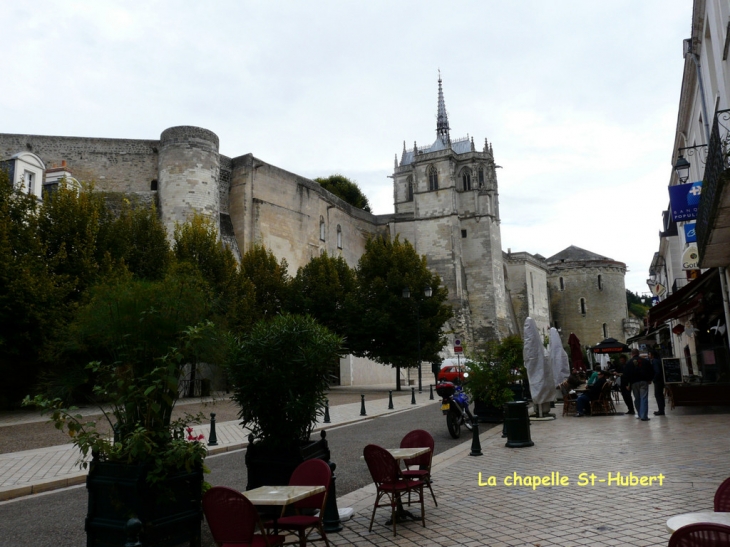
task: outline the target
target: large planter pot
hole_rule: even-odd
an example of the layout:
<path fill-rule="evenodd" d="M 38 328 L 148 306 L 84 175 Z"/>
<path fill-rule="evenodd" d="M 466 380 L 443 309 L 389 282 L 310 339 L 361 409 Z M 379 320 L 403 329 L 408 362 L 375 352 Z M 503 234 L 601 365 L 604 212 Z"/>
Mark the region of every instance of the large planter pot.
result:
<path fill-rule="evenodd" d="M 504 417 L 503 409 L 476 399 L 474 402 L 474 414 L 480 422 L 489 423 L 499 423 L 503 421 Z"/>
<path fill-rule="evenodd" d="M 148 466 L 92 461 L 86 483 L 89 494 L 88 511 L 85 526 L 87 537 L 87 547 L 124 547 L 127 540 L 125 527 L 130 518 L 136 517 L 142 524 L 140 540 L 143 545 L 169 547 L 185 544 L 195 547 L 200 545 L 202 513 L 202 492 L 203 478 L 202 465 L 190 472 L 183 470 L 172 474 L 164 481 L 151 485 L 147 482 Z"/>
<path fill-rule="evenodd" d="M 326 439 L 326 433 L 322 430 L 320 440 L 294 443 L 285 448 L 269 446 L 263 443 L 254 443 L 250 437 L 250 443 L 247 449 L 245 459 L 248 475 L 247 490 L 263 486 L 287 485 L 295 468 L 304 461 L 311 459 L 321 459 L 329 463 L 330 453 Z"/>

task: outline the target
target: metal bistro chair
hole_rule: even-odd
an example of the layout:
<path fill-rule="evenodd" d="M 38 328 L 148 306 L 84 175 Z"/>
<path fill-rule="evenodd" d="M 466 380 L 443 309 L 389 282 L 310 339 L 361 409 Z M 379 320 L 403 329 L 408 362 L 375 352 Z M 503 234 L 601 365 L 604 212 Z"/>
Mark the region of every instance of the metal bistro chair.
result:
<path fill-rule="evenodd" d="M 591 414 L 593 416 L 601 414 L 607 415 L 616 413 L 611 396 L 612 382 L 606 382 L 603 386 L 599 398 L 590 402 Z"/>
<path fill-rule="evenodd" d="M 576 406 L 576 402 L 577 398 L 573 398 L 566 380 L 559 385 L 563 398 L 563 416 L 575 414 L 577 409 Z"/>
<path fill-rule="evenodd" d="M 421 506 L 421 519 L 423 527 L 425 527 L 425 516 L 423 492 L 424 480 L 407 480 L 402 478 L 399 466 L 394 457 L 385 449 L 379 446 L 370 444 L 364 448 L 364 458 L 376 486 L 377 492 L 370 523 L 369 532 L 372 530 L 376 509 L 387 505 L 391 506 L 391 518 L 394 537 L 396 533 L 396 524 L 397 520 L 396 509 L 402 508 L 401 497 L 402 493 L 418 492 Z M 388 496 L 389 504 L 379 504 L 382 496 Z"/>
<path fill-rule="evenodd" d="M 299 547 L 304 547 L 312 531 L 317 530 L 325 544 L 329 547 L 329 543 L 322 524 L 322 520 L 332 475 L 330 467 L 324 460 L 318 459 L 303 461 L 294 471 L 289 482 L 289 486 L 325 486 L 325 492 L 303 499 L 292 504 L 297 515 L 287 516 L 282 516 L 277 520 L 277 525 L 280 530 L 287 530 L 297 533 Z M 301 509 L 315 509 L 319 510 L 318 516 L 303 515 L 299 513 Z M 273 527 L 273 523 L 266 522 L 266 527 Z"/>
<path fill-rule="evenodd" d="M 714 499 L 714 512 L 730 512 L 730 477 L 723 482 L 717 490 Z"/>
<path fill-rule="evenodd" d="M 695 523 L 680 528 L 673 533 L 669 540 L 668 547 L 721 547 L 730 545 L 730 526 L 712 523 Z"/>
<path fill-rule="evenodd" d="M 216 486 L 207 491 L 203 496 L 202 504 L 204 513 L 215 542 L 220 547 L 226 545 L 234 545 L 244 547 L 272 547 L 283 544 L 286 536 L 266 534 L 257 511 L 253 504 L 241 493 L 231 488 Z M 257 527 L 261 530 L 261 534 L 255 533 Z"/>
<path fill-rule="evenodd" d="M 436 506 L 438 506 L 431 484 L 431 467 L 435 444 L 432 436 L 427 431 L 418 429 L 407 433 L 400 443 L 400 448 L 415 448 L 428 447 L 430 452 L 414 458 L 403 460 L 407 470 L 401 470 L 401 475 L 408 479 L 418 479 L 423 480 L 430 491 Z M 410 469 L 413 465 L 414 469 Z"/>

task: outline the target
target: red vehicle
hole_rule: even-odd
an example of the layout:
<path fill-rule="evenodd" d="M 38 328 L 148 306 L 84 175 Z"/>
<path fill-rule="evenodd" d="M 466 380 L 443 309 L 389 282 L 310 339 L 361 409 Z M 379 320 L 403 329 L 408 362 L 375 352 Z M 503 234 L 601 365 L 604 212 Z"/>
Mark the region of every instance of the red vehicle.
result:
<path fill-rule="evenodd" d="M 450 382 L 458 384 L 463 383 L 468 376 L 468 369 L 463 365 L 460 366 L 456 365 L 444 365 L 439 372 L 437 379 L 439 382 L 444 381 Z"/>

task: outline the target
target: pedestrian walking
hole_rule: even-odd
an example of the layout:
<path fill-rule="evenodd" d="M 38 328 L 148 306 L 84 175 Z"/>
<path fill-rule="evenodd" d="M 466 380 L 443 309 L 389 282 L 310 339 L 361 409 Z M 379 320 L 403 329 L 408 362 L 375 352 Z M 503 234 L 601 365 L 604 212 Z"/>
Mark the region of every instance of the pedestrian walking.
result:
<path fill-rule="evenodd" d="M 627 363 L 623 377 L 629 382 L 634 399 L 634 403 L 638 418 L 644 421 L 648 421 L 648 399 L 649 385 L 653 379 L 654 375 L 653 367 L 649 361 L 640 357 L 638 349 L 631 349 L 631 358 Z"/>
<path fill-rule="evenodd" d="M 628 409 L 625 415 L 635 415 L 634 406 L 628 381 L 624 377 L 625 368 L 627 363 L 627 357 L 623 354 L 619 356 L 619 362 L 615 365 L 614 374 L 618 382 L 621 395 Z"/>
<path fill-rule="evenodd" d="M 662 363 L 660 357 L 659 352 L 655 350 L 652 350 L 651 355 L 651 364 L 653 368 L 654 376 L 653 374 L 654 392 L 658 410 L 654 412 L 654 415 L 659 416 L 665 416 L 665 403 L 664 390 L 665 386 Z"/>

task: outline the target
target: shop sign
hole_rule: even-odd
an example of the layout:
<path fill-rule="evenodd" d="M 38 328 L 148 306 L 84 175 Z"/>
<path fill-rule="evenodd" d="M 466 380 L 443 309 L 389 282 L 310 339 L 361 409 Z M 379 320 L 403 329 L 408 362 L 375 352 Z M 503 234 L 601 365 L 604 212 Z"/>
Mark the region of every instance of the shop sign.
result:
<path fill-rule="evenodd" d="M 696 182 L 677 185 L 669 187 L 670 205 L 674 222 L 693 220 L 697 218 L 698 209 L 702 188 L 702 181 L 696 181 Z"/>
<path fill-rule="evenodd" d="M 698 264 L 699 256 L 698 249 L 696 243 L 692 243 L 687 247 L 683 253 L 682 258 L 682 270 L 692 270 L 698 268 Z"/>
<path fill-rule="evenodd" d="M 659 283 L 654 284 L 651 288 L 652 293 L 657 297 L 661 296 L 666 292 L 666 288 L 663 284 Z"/>
<path fill-rule="evenodd" d="M 685 242 L 690 243 L 697 242 L 696 229 L 696 223 L 694 222 L 684 224 Z"/>
<path fill-rule="evenodd" d="M 687 279 L 690 280 L 694 280 L 698 278 L 701 272 L 701 270 L 697 269 L 687 270 Z"/>

